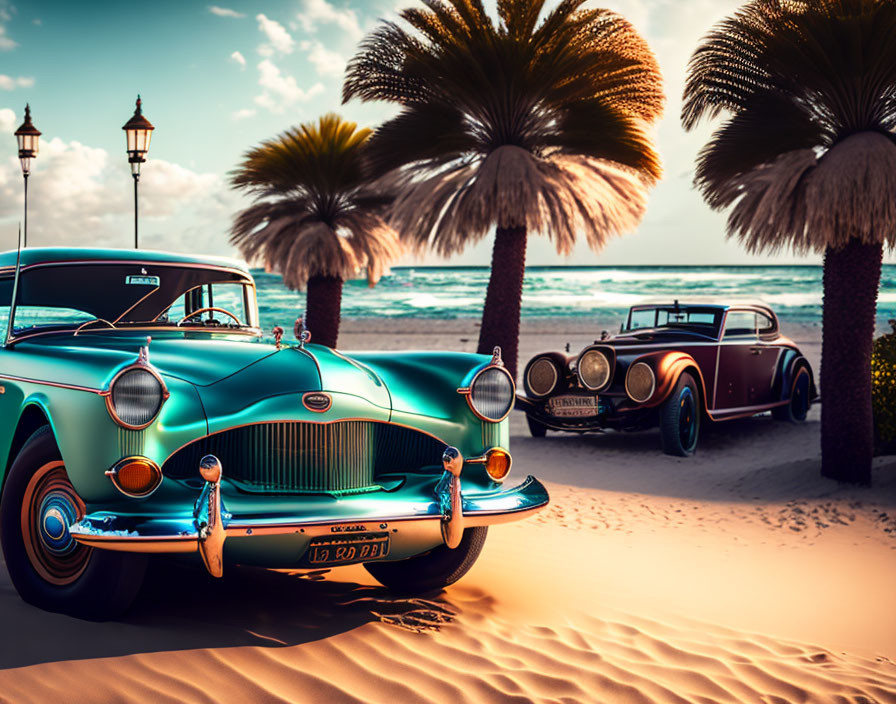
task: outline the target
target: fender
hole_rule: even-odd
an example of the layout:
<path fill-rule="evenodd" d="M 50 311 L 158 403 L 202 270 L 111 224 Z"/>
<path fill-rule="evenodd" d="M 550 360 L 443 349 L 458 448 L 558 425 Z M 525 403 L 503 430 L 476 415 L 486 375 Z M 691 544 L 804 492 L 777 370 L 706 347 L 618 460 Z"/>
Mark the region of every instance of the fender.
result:
<path fill-rule="evenodd" d="M 787 347 L 781 357 L 776 375 L 775 387 L 775 397 L 781 401 L 788 400 L 793 381 L 801 368 L 805 368 L 809 375 L 810 383 L 810 402 L 815 401 L 818 397 L 813 373 L 809 361 L 796 350 Z"/>
<path fill-rule="evenodd" d="M 686 371 L 692 373 L 700 387 L 701 403 L 703 410 L 708 412 L 707 401 L 707 393 L 703 376 L 697 363 L 691 355 L 680 351 L 661 351 L 642 355 L 634 359 L 629 366 L 638 362 L 647 363 L 653 370 L 656 376 L 656 388 L 653 395 L 642 407 L 649 408 L 656 408 L 668 399 L 675 387 L 682 373 Z"/>
<path fill-rule="evenodd" d="M 48 407 L 48 399 L 42 394 L 35 394 L 22 401 L 14 430 L 8 438 L 8 445 L 3 449 L 5 461 L 0 466 L 0 486 L 5 485 L 6 476 L 17 455 L 32 434 L 44 425 L 49 425 L 55 437 L 55 425 Z"/>

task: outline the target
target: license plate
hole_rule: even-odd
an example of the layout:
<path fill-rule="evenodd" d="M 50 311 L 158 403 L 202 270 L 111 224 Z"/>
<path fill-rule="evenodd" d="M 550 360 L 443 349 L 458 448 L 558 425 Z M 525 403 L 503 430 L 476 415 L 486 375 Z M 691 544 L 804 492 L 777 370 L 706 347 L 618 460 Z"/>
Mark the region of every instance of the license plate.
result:
<path fill-rule="evenodd" d="M 557 417 L 588 417 L 598 415 L 600 411 L 599 406 L 599 400 L 598 396 L 576 396 L 568 395 L 566 396 L 558 396 L 550 399 L 547 406 L 548 413 Z"/>
<path fill-rule="evenodd" d="M 380 559 L 386 557 L 389 553 L 390 544 L 388 535 L 369 535 L 361 536 L 317 539 L 310 544 L 307 556 L 308 563 L 317 566 L 331 566 L 344 565 Z"/>

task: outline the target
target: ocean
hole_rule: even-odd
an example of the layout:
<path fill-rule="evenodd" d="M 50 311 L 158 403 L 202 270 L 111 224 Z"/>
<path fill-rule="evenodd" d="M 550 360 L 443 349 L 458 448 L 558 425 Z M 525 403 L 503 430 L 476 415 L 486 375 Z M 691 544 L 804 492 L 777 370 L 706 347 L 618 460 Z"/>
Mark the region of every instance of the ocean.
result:
<path fill-rule="evenodd" d="M 527 269 L 522 304 L 522 318 L 573 318 L 603 320 L 621 319 L 629 307 L 646 301 L 679 299 L 684 302 L 695 297 L 716 299 L 723 302 L 733 299 L 759 299 L 770 305 L 782 321 L 813 325 L 821 325 L 822 271 L 821 266 L 638 266 L 634 267 L 531 267 Z M 480 318 L 490 273 L 488 267 L 407 267 L 394 269 L 371 290 L 364 280 L 348 281 L 343 292 L 342 312 L 343 318 L 399 318 L 449 319 Z M 288 291 L 282 284 L 281 277 L 258 270 L 253 272 L 257 281 L 262 324 L 265 330 L 294 319 L 304 307 L 304 293 Z M 877 314 L 879 331 L 889 330 L 888 320 L 896 318 L 896 265 L 884 265 Z"/>

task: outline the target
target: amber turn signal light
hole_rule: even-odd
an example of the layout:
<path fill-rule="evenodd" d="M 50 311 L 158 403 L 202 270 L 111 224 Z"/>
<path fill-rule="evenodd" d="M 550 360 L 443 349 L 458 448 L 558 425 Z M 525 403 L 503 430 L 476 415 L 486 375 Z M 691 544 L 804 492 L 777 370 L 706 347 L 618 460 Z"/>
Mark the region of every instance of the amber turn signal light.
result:
<path fill-rule="evenodd" d="M 510 454 L 506 451 L 502 449 L 497 448 L 488 451 L 486 455 L 486 471 L 493 480 L 499 482 L 504 480 L 510 471 L 512 462 Z"/>
<path fill-rule="evenodd" d="M 162 478 L 162 473 L 159 467 L 149 459 L 138 457 L 131 457 L 120 461 L 110 470 L 106 472 L 117 489 L 127 496 L 137 498 L 143 498 L 154 492 L 161 482 Z"/>

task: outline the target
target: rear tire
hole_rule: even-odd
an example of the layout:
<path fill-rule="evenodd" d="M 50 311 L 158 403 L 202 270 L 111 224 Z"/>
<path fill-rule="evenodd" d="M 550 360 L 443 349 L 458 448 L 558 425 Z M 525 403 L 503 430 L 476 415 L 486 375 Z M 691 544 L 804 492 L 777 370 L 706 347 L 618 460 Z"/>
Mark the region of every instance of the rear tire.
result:
<path fill-rule="evenodd" d="M 46 425 L 31 436 L 15 459 L 8 474 L 0 505 L 0 542 L 12 583 L 23 600 L 39 608 L 92 620 L 105 620 L 118 617 L 130 607 L 141 586 L 147 565 L 147 556 L 143 555 L 96 550 L 77 544 L 69 535 L 68 526 L 82 519 L 86 508 L 71 484 L 51 430 Z"/>
<path fill-rule="evenodd" d="M 696 382 L 688 372 L 681 374 L 674 390 L 667 400 L 661 405 L 659 414 L 662 448 L 664 453 L 675 456 L 688 457 L 695 453 L 699 437 L 700 421 L 700 397 Z"/>
<path fill-rule="evenodd" d="M 532 437 L 540 438 L 546 436 L 547 428 L 548 427 L 528 414 L 527 413 L 526 418 L 530 433 Z"/>
<path fill-rule="evenodd" d="M 811 382 L 810 374 L 806 367 L 802 365 L 797 372 L 792 382 L 789 403 L 785 405 L 772 409 L 772 415 L 777 420 L 796 424 L 804 422 L 807 417 L 810 404 Z"/>
<path fill-rule="evenodd" d="M 426 554 L 395 562 L 377 562 L 365 563 L 364 567 L 375 579 L 392 591 L 405 594 L 419 594 L 442 589 L 456 582 L 470 570 L 481 552 L 487 535 L 488 527 L 466 528 L 460 544 L 455 550 L 444 545 L 438 546 Z"/>

